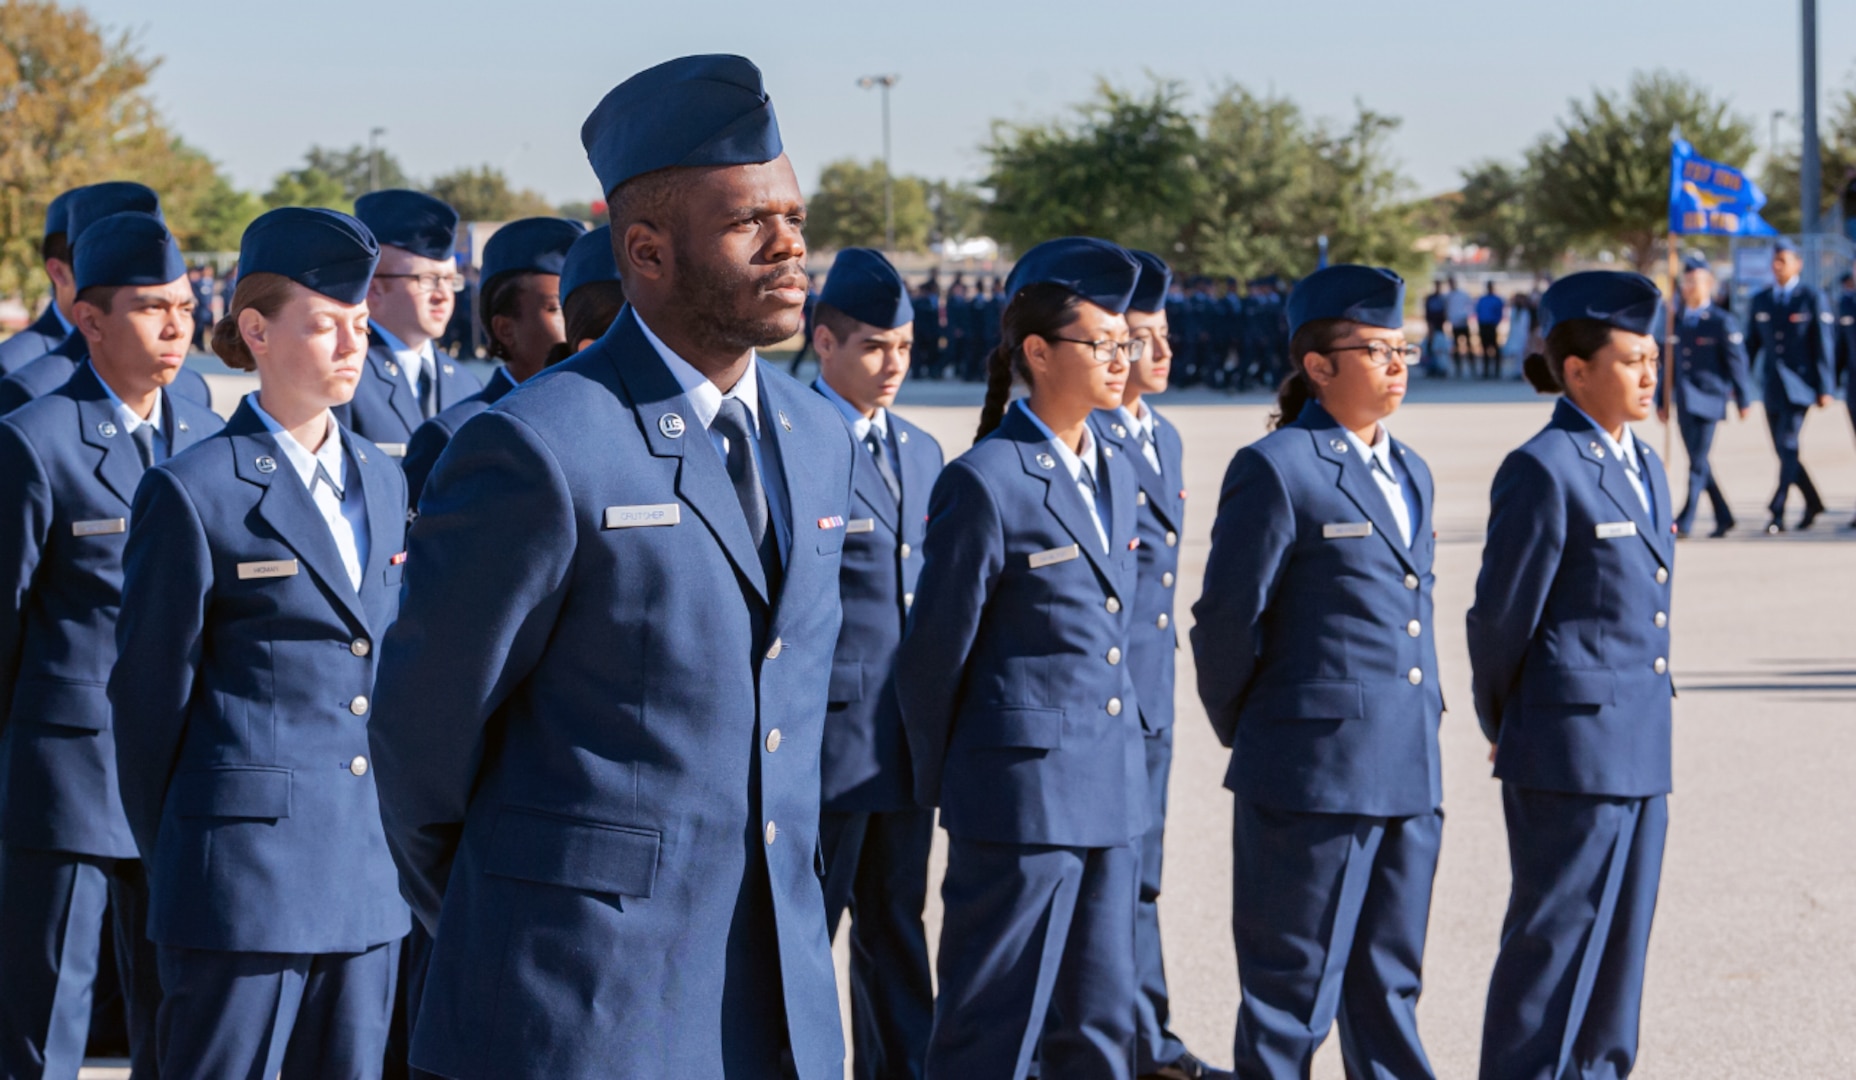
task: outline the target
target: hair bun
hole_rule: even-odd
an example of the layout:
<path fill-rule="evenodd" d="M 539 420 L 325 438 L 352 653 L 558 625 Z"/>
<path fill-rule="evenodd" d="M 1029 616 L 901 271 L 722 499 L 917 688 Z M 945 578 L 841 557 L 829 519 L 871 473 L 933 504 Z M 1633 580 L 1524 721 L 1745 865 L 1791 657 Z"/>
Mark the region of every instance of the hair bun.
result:
<path fill-rule="evenodd" d="M 1546 357 L 1538 352 L 1527 355 L 1523 363 L 1522 372 L 1525 378 L 1538 392 L 1546 394 L 1559 394 L 1563 389 Z"/>

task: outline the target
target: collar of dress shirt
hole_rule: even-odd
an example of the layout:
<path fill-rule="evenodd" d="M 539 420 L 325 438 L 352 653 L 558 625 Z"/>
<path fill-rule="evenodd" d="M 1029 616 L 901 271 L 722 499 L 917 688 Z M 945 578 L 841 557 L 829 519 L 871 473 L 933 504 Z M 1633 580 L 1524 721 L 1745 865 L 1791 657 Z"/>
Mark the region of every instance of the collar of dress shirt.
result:
<path fill-rule="evenodd" d="M 887 441 L 888 437 L 886 410 L 879 407 L 872 417 L 867 418 L 855 407 L 846 400 L 824 379 L 819 378 L 818 386 L 823 396 L 836 406 L 855 436 L 861 443 L 872 426 L 877 430 L 879 437 Z"/>
<path fill-rule="evenodd" d="M 1611 452 L 1633 472 L 1639 471 L 1634 437 L 1628 426 L 1623 427 L 1623 440 L 1616 439 L 1584 410 L 1567 398 L 1567 403 L 1589 422 Z"/>
<path fill-rule="evenodd" d="M 152 425 L 157 435 L 163 434 L 162 422 L 165 392 L 157 391 L 149 415 L 145 418 L 139 416 L 123 402 L 99 373 L 97 379 L 111 403 L 120 425 L 125 433 L 132 433 L 144 424 Z"/>
<path fill-rule="evenodd" d="M 1083 424 L 1080 452 L 1074 451 L 1057 436 L 1035 413 L 1029 406 L 1026 398 L 1019 398 L 1013 403 L 1039 430 L 1051 445 L 1073 482 L 1082 482 L 1082 474 L 1086 470 L 1093 486 L 1096 479 L 1096 450 L 1092 434 L 1087 424 Z"/>
<path fill-rule="evenodd" d="M 74 324 L 67 319 L 55 302 L 49 304 L 49 309 L 66 335 L 77 332 Z"/>
<path fill-rule="evenodd" d="M 1370 463 L 1376 461 L 1386 474 L 1396 481 L 1397 473 L 1393 471 L 1390 457 L 1391 441 L 1389 433 L 1381 423 L 1375 426 L 1373 443 L 1369 444 L 1350 429 L 1343 428 L 1345 436 L 1359 454 Z"/>
<path fill-rule="evenodd" d="M 1126 403 L 1117 409 L 1125 425 L 1132 430 L 1144 430 L 1151 441 L 1157 441 L 1153 411 L 1142 402 L 1137 402 L 1141 410 L 1138 417 Z"/>
<path fill-rule="evenodd" d="M 324 417 L 327 427 L 327 434 L 320 448 L 312 452 L 305 447 L 286 429 L 261 407 L 258 392 L 252 392 L 246 399 L 259 419 L 273 436 L 279 448 L 307 488 L 313 489 L 318 464 L 322 466 L 337 485 L 345 491 L 347 483 L 344 473 L 344 461 L 339 428 L 332 415 L 325 410 Z"/>
<path fill-rule="evenodd" d="M 381 335 L 382 339 L 401 362 L 403 368 L 407 369 L 409 377 L 416 377 L 423 363 L 428 360 L 436 361 L 433 346 L 429 340 L 421 349 L 414 349 L 407 345 L 385 326 L 376 322 L 370 322 L 370 326 Z"/>
<path fill-rule="evenodd" d="M 705 376 L 667 346 L 649 327 L 641 317 L 636 320 L 644 336 L 657 352 L 690 402 L 697 421 L 705 431 L 709 429 L 726 398 L 735 398 L 742 401 L 749 411 L 757 439 L 760 431 L 757 370 L 758 353 L 751 353 L 748 365 L 739 380 L 725 393 Z"/>

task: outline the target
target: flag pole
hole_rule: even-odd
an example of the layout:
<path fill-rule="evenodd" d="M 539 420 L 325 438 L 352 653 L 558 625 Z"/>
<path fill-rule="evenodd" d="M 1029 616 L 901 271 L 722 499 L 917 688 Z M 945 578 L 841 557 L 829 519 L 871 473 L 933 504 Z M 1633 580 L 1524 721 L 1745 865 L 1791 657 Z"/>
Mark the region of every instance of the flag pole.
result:
<path fill-rule="evenodd" d="M 1668 264 L 1671 295 L 1668 302 L 1664 305 L 1666 313 L 1665 338 L 1662 361 L 1664 416 L 1664 462 L 1672 461 L 1672 433 L 1676 423 L 1673 395 L 1673 358 L 1676 344 L 1675 325 L 1676 321 L 1675 304 L 1679 297 L 1679 277 L 1678 234 L 1671 230 L 1668 236 Z"/>

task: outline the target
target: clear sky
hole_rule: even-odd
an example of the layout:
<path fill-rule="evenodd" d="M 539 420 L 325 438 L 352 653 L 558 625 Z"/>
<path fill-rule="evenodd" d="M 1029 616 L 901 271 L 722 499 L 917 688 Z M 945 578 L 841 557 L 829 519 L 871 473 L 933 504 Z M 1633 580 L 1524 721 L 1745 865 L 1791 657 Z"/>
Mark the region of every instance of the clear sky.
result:
<path fill-rule="evenodd" d="M 892 98 L 895 169 L 931 177 L 978 178 L 991 122 L 1050 119 L 1088 96 L 1097 78 L 1139 86 L 1150 72 L 1184 81 L 1200 99 L 1229 80 L 1289 95 L 1314 115 L 1344 121 L 1356 100 L 1403 119 L 1394 149 L 1424 193 L 1451 189 L 1462 167 L 1483 157 L 1512 157 L 1593 87 L 1622 87 L 1636 69 L 1663 67 L 1695 76 L 1755 121 L 1763 148 L 1773 110 L 1799 111 L 1797 0 L 1553 0 L 1547 3 L 1332 0 L 1177 0 L 1171 4 L 946 0 L 928 3 L 739 3 L 732 0 L 327 0 L 236 4 L 212 0 L 91 0 L 83 5 L 104 25 L 133 32 L 146 53 L 166 57 L 152 84 L 158 103 L 177 131 L 225 165 L 239 185 L 262 190 L 312 143 L 341 147 L 366 141 L 370 127 L 386 128 L 383 143 L 417 179 L 485 161 L 560 202 L 598 197 L 577 137 L 581 121 L 606 90 L 640 68 L 684 53 L 732 51 L 761 65 L 801 181 L 809 185 L 829 160 L 881 154 L 880 93 L 856 87 L 860 74 L 900 73 Z M 1856 3 L 1820 2 L 1820 76 L 1825 101 L 1856 71 Z"/>

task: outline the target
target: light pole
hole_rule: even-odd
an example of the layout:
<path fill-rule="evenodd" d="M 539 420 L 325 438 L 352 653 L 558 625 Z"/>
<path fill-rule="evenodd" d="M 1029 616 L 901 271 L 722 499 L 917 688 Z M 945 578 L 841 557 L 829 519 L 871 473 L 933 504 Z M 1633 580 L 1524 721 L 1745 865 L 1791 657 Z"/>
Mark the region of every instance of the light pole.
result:
<path fill-rule="evenodd" d="M 379 127 L 372 127 L 369 133 L 369 192 L 379 190 L 379 155 L 377 147 L 377 139 L 386 133 L 386 129 Z"/>
<path fill-rule="evenodd" d="M 893 193 L 893 171 L 891 165 L 891 149 L 889 92 L 899 79 L 899 74 L 862 76 L 858 81 L 859 87 L 867 90 L 879 86 L 882 91 L 883 141 L 885 242 L 885 252 L 893 252 L 895 248 L 895 239 Z"/>
<path fill-rule="evenodd" d="M 1802 129 L 1800 170 L 1802 230 L 1807 236 L 1818 232 L 1822 196 L 1820 174 L 1820 152 L 1818 126 L 1817 47 L 1816 0 L 1801 0 L 1802 100 L 1801 119 Z"/>

